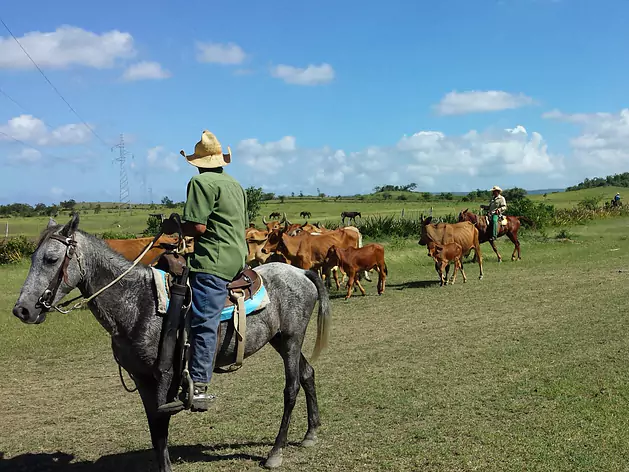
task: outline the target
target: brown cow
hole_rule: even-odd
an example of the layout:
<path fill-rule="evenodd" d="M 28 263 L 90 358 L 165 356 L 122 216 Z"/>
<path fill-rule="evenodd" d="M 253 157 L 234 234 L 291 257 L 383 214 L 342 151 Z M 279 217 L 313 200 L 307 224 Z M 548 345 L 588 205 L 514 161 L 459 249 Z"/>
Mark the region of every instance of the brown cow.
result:
<path fill-rule="evenodd" d="M 440 278 L 440 285 L 443 286 L 448 284 L 448 275 L 450 263 L 454 261 L 454 272 L 450 281 L 451 284 L 454 284 L 456 279 L 457 270 L 460 269 L 463 277 L 464 283 L 467 281 L 462 262 L 463 253 L 461 246 L 457 243 L 451 243 L 442 245 L 432 242 L 427 243 L 429 253 L 435 262 L 435 268 Z"/>
<path fill-rule="evenodd" d="M 275 220 L 267 221 L 265 217 L 263 217 L 263 223 L 266 227 L 269 232 L 282 229 L 282 224 L 284 224 L 284 226 L 291 225 L 293 224 L 286 218 L 286 213 L 284 213 L 282 219 L 280 220 Z"/>
<path fill-rule="evenodd" d="M 329 269 L 333 266 L 338 266 L 343 273 L 347 274 L 348 278 L 346 299 L 350 298 L 355 283 L 364 297 L 365 291 L 360 282 L 359 272 L 376 269 L 379 275 L 377 286 L 379 296 L 384 292 L 386 276 L 388 275 L 388 271 L 384 258 L 384 249 L 382 245 L 373 243 L 360 248 L 351 247 L 343 248 L 334 246 L 330 247 L 326 256 L 324 264 L 324 270 Z M 335 281 L 338 289 L 339 283 L 336 271 L 335 274 Z"/>
<path fill-rule="evenodd" d="M 264 263 L 269 256 L 269 255 L 261 252 L 261 250 L 267 242 L 268 236 L 268 231 L 264 230 L 259 230 L 255 228 L 248 228 L 245 232 L 245 236 L 248 248 L 248 254 L 246 259 L 246 263 L 253 267 Z"/>
<path fill-rule="evenodd" d="M 427 245 L 430 241 L 442 245 L 455 242 L 461 246 L 463 257 L 467 257 L 474 248 L 479 267 L 480 273 L 479 280 L 482 280 L 483 276 L 482 257 L 479 240 L 479 233 L 477 228 L 470 222 L 461 222 L 453 224 L 442 223 L 436 224 L 431 224 L 432 216 L 422 220 L 421 229 L 421 236 L 418 244 L 423 245 Z"/>
<path fill-rule="evenodd" d="M 275 252 L 281 253 L 287 260 L 291 264 L 306 270 L 311 269 L 319 269 L 322 265 L 329 249 L 333 244 L 343 248 L 348 247 L 359 247 L 360 232 L 344 229 L 340 229 L 316 236 L 305 232 L 293 237 L 287 235 L 285 232 L 277 230 L 269 233 L 269 238 L 262 250 L 263 253 L 268 254 Z"/>
<path fill-rule="evenodd" d="M 105 242 L 114 250 L 124 256 L 128 260 L 133 261 L 138 257 L 143 250 L 153 239 L 153 236 L 134 239 L 105 239 Z M 177 249 L 179 242 L 178 237 L 167 235 L 162 235 L 156 242 L 154 246 L 148 251 L 139 262 L 145 265 L 151 265 L 157 262 L 160 256 L 168 250 Z M 184 253 L 193 252 L 194 242 L 193 238 L 185 237 L 186 248 Z"/>

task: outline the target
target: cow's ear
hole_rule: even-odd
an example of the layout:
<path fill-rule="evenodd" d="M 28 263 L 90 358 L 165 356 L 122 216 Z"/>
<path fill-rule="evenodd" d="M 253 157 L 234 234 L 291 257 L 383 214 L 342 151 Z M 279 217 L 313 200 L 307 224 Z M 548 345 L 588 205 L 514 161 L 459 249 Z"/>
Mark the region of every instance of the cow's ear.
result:
<path fill-rule="evenodd" d="M 430 216 L 424 220 L 425 225 L 426 224 L 430 224 L 432 220 L 432 216 Z"/>
<path fill-rule="evenodd" d="M 468 208 L 465 209 L 465 211 L 464 209 L 462 213 L 467 213 L 468 212 Z"/>

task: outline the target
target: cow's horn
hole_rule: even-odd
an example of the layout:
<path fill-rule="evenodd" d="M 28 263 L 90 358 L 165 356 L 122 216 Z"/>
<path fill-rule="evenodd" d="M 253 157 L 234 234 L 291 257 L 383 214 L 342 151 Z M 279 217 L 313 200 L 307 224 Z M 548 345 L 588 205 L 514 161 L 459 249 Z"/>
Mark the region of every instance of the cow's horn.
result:
<path fill-rule="evenodd" d="M 262 219 L 264 225 L 268 224 L 268 221 L 267 223 L 266 219 L 264 215 Z"/>

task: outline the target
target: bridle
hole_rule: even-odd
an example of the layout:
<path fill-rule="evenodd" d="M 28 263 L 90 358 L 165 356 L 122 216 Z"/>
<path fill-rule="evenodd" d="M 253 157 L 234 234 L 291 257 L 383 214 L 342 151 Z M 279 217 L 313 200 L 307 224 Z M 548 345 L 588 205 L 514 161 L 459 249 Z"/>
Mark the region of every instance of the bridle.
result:
<path fill-rule="evenodd" d="M 61 304 L 53 305 L 54 300 L 56 296 L 62 281 L 68 284 L 67 275 L 67 269 L 71 260 L 76 254 L 77 241 L 74 238 L 74 231 L 70 236 L 66 237 L 56 234 L 49 235 L 49 238 L 60 242 L 67 247 L 64 259 L 56 275 L 52 280 L 49 285 L 39 298 L 36 307 L 41 307 L 44 312 L 54 309 L 63 314 L 67 314 L 83 306 L 125 277 L 141 260 L 156 243 L 163 233 L 160 231 L 154 238 L 143 250 L 132 263 L 132 265 L 112 281 L 87 298 L 80 295 Z M 84 298 L 67 310 L 63 309 L 73 302 Z M 184 241 L 182 234 L 180 230 L 180 241 Z"/>
<path fill-rule="evenodd" d="M 44 311 L 48 311 L 54 307 L 53 303 L 62 282 L 68 284 L 67 271 L 71 259 L 75 256 L 77 243 L 74 237 L 74 232 L 70 236 L 66 237 L 56 234 L 49 235 L 49 238 L 60 242 L 66 246 L 65 256 L 58 270 L 56 275 L 51 281 L 38 300 L 36 306 L 37 308 L 42 307 Z"/>

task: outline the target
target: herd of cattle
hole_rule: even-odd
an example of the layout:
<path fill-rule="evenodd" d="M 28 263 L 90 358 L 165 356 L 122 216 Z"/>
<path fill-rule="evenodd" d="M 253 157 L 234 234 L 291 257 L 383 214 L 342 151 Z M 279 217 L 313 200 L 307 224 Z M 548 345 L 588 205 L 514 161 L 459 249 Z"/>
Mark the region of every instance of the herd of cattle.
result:
<path fill-rule="evenodd" d="M 252 267 L 271 262 L 283 262 L 305 269 L 318 270 L 329 286 L 333 275 L 337 291 L 340 287 L 338 272 L 342 273 L 342 282 L 347 277 L 347 300 L 356 286 L 364 296 L 366 292 L 360 282 L 361 277 L 371 282 L 369 273 L 374 270 L 378 273 L 377 291 L 380 296 L 384 291 L 388 273 L 383 245 L 372 243 L 363 246 L 362 235 L 356 226 L 344 226 L 337 229 L 328 229 L 319 224 L 303 223 L 292 223 L 283 215 L 276 214 L 277 219 L 268 221 L 263 217 L 264 228 L 257 228 L 252 223 L 244 234 L 248 247 L 247 264 Z M 422 221 L 422 228 L 419 244 L 427 246 L 428 253 L 434 260 L 441 285 L 447 284 L 450 264 L 455 264 L 451 283 L 455 282 L 457 270 L 461 270 L 465 282 L 466 277 L 461 260 L 474 249 L 482 280 L 483 273 L 478 230 L 472 223 L 464 222 L 453 224 L 433 224 L 430 217 Z M 193 238 L 186 238 L 183 247 L 175 236 L 162 235 L 140 262 L 147 265 L 154 265 L 163 253 L 175 249 L 185 253 L 193 252 Z M 129 260 L 134 260 L 153 238 L 139 238 L 135 239 L 107 239 L 107 244 Z"/>

